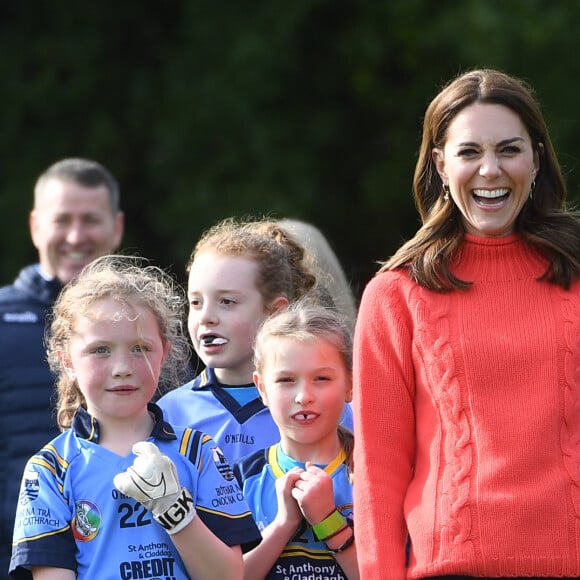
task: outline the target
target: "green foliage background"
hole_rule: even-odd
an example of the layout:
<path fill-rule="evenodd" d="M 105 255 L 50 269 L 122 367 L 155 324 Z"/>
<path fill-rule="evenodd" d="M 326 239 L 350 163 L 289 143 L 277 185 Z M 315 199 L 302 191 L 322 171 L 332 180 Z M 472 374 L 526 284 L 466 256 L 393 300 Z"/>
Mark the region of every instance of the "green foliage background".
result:
<path fill-rule="evenodd" d="M 124 250 L 137 252 L 181 275 L 192 246 L 202 230 L 229 214 L 303 218 L 319 226 L 335 247 L 357 294 L 376 269 L 376 262 L 386 258 L 418 225 L 411 195 L 411 181 L 419 140 L 421 119 L 426 105 L 445 81 L 469 67 L 496 67 L 530 81 L 542 105 L 567 178 L 571 200 L 578 200 L 580 132 L 578 104 L 580 93 L 580 3 L 574 0 L 367 0 L 217 1 L 197 0 L 62 2 L 4 0 L 0 5 L 0 217 L 0 283 L 10 283 L 22 266 L 37 257 L 29 238 L 27 221 L 35 178 L 51 163 L 66 156 L 92 157 L 107 165 L 120 180 L 127 223 Z"/>

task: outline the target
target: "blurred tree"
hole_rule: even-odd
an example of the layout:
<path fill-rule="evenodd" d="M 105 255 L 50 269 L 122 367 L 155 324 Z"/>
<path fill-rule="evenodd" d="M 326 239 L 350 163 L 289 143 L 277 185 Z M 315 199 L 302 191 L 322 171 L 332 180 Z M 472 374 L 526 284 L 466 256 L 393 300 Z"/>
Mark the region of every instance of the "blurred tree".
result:
<path fill-rule="evenodd" d="M 255 2 L 208 2 L 180 0 L 83 3 L 36 1 L 33 5 L 7 0 L 0 4 L 1 143 L 0 215 L 9 216 L 0 232 L 0 283 L 10 282 L 21 266 L 36 259 L 28 234 L 27 221 L 35 178 L 51 162 L 66 156 L 91 156 L 108 166 L 120 180 L 127 217 L 126 251 L 137 251 L 183 276 L 183 266 L 200 232 L 219 219 L 234 214 L 300 218 L 317 224 L 333 244 L 358 294 L 380 261 L 386 258 L 418 225 L 411 194 L 411 183 L 425 105 L 445 81 L 469 67 L 493 66 L 524 78 L 534 86 L 545 111 L 574 199 L 578 199 L 577 153 L 580 137 L 576 112 L 577 94 L 580 4 L 573 0 L 452 1 L 406 0 L 310 0 Z"/>

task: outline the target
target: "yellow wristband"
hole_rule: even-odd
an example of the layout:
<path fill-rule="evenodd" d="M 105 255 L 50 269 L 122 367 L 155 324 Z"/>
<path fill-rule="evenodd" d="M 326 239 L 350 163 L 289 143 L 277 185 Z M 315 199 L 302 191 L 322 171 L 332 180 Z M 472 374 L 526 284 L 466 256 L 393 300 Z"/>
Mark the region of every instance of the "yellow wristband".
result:
<path fill-rule="evenodd" d="M 312 525 L 313 532 L 319 541 L 324 541 L 334 535 L 346 527 L 347 522 L 343 515 L 335 508 L 333 511 L 320 522 Z"/>

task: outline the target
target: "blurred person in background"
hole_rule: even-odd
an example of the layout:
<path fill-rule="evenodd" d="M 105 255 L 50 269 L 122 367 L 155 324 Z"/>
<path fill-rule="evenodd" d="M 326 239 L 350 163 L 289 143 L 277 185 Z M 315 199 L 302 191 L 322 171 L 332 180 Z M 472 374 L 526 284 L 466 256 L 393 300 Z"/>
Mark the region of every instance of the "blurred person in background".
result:
<path fill-rule="evenodd" d="M 295 219 L 285 218 L 277 222 L 311 253 L 315 263 L 317 282 L 323 303 L 327 299 L 331 306 L 334 306 L 352 330 L 355 324 L 357 309 L 357 302 L 347 277 L 338 258 L 324 234 L 314 224 Z"/>
<path fill-rule="evenodd" d="M 34 206 L 29 217 L 30 235 L 38 253 L 38 263 L 23 268 L 13 284 L 0 289 L 0 464 L 2 468 L 0 475 L 0 578 L 8 577 L 13 527 L 21 474 L 28 457 L 59 433 L 53 409 L 54 379 L 47 364 L 44 341 L 46 315 L 63 286 L 78 275 L 83 267 L 98 257 L 111 253 L 120 246 L 124 229 L 124 216 L 120 208 L 120 194 L 117 181 L 106 168 L 93 160 L 68 158 L 51 165 L 37 180 L 34 190 Z"/>

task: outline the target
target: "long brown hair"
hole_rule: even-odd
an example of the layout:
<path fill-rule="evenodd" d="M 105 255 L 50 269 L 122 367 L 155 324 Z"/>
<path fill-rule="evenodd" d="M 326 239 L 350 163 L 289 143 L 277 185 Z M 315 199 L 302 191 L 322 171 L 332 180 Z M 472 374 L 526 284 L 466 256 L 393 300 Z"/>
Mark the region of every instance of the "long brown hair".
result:
<path fill-rule="evenodd" d="M 471 282 L 455 278 L 449 267 L 450 261 L 459 248 L 465 231 L 458 208 L 454 204 L 444 201 L 443 183 L 436 168 L 432 155 L 433 148 L 443 148 L 449 125 L 458 113 L 473 103 L 499 104 L 508 108 L 518 115 L 528 132 L 534 152 L 538 155 L 539 165 L 533 197 L 526 202 L 515 223 L 515 230 L 532 245 L 538 248 L 550 261 L 550 267 L 542 278 L 567 289 L 580 274 L 580 224 L 577 213 L 568 211 L 565 204 L 566 187 L 544 118 L 530 86 L 521 80 L 495 70 L 481 69 L 464 73 L 447 84 L 431 102 L 424 117 L 422 139 L 413 181 L 414 197 L 423 225 L 411 240 L 405 243 L 378 271 L 404 267 L 408 268 L 411 277 L 420 285 L 438 291 L 469 288 Z"/>

